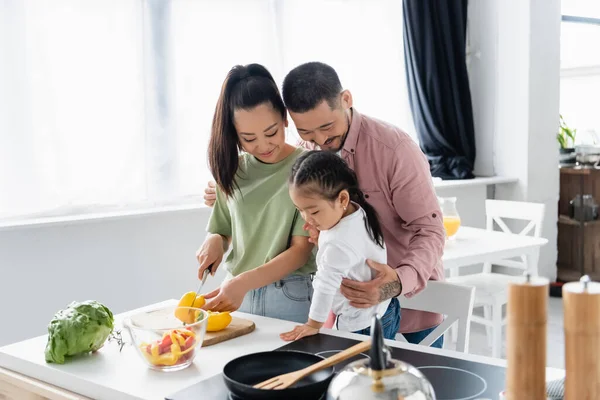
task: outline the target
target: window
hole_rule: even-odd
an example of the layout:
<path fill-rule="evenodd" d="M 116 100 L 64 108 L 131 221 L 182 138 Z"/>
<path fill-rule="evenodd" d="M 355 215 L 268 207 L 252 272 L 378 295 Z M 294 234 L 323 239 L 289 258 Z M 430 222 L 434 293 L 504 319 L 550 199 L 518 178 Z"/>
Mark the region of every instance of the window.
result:
<path fill-rule="evenodd" d="M 318 60 L 331 64 L 338 72 L 345 88 L 351 89 L 357 109 L 397 125 L 414 134 L 406 90 L 403 55 L 401 0 L 169 0 L 5 0 L 0 6 L 0 188 L 0 218 L 36 215 L 62 215 L 113 208 L 198 201 L 209 175 L 205 153 L 213 111 L 225 75 L 234 64 L 263 63 L 280 83 L 286 72 L 302 62 Z M 294 141 L 293 126 L 288 140 Z"/>
<path fill-rule="evenodd" d="M 402 128 L 416 138 L 409 106 L 404 65 L 402 11 L 402 1 L 378 0 L 363 1 L 359 0 L 283 0 L 280 17 L 280 40 L 285 44 L 282 48 L 283 70 L 288 71 L 303 62 L 317 60 L 330 64 L 336 69 L 345 88 L 351 90 L 355 106 L 362 112 L 384 120 Z"/>
<path fill-rule="evenodd" d="M 600 51 L 597 46 L 600 41 L 600 3 L 596 0 L 562 0 L 562 7 L 563 20 L 561 28 L 561 88 L 560 111 L 569 126 L 577 129 L 576 143 L 593 143 L 600 144 L 600 115 L 597 110 L 600 91 Z"/>
<path fill-rule="evenodd" d="M 0 141 L 0 215 L 14 215 L 83 205 L 124 203 L 138 200 L 145 189 L 145 155 L 139 149 L 144 140 L 144 108 L 141 37 L 142 29 L 139 2 L 134 0 L 67 1 L 55 0 L 51 1 L 4 1 L 0 7 Z"/>

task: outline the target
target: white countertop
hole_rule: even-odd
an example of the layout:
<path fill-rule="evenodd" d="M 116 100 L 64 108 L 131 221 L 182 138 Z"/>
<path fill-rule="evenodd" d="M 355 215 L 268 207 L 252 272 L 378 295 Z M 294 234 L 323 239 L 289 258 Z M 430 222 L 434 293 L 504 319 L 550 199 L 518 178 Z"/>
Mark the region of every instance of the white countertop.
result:
<path fill-rule="evenodd" d="M 199 352 L 193 365 L 184 370 L 175 372 L 161 372 L 152 370 L 146 367 L 132 346 L 126 345 L 120 354 L 117 343 L 108 343 L 95 354 L 70 360 L 63 365 L 47 364 L 44 359 L 44 350 L 47 338 L 45 335 L 0 348 L 0 367 L 5 368 L 91 398 L 100 400 L 163 399 L 167 396 L 221 372 L 224 365 L 231 360 L 245 354 L 273 350 L 287 343 L 279 339 L 279 334 L 294 327 L 296 323 L 235 312 L 236 316 L 253 320 L 256 325 L 255 331 L 247 335 L 212 346 L 203 348 Z M 395 341 L 386 340 L 386 344 L 394 347 L 411 349 L 427 353 L 433 353 L 495 365 L 506 366 L 506 361 L 445 350 L 434 349 Z M 362 340 L 364 336 L 338 331 L 322 330 L 327 334 Z M 562 378 L 565 371 L 547 367 L 547 380 Z M 115 316 L 117 327 L 121 326 L 122 319 L 127 315 L 142 309 Z M 151 309 L 161 305 L 177 303 L 174 299 L 169 301 L 149 306 L 143 309 Z M 123 339 L 129 340 L 127 334 L 123 332 Z"/>

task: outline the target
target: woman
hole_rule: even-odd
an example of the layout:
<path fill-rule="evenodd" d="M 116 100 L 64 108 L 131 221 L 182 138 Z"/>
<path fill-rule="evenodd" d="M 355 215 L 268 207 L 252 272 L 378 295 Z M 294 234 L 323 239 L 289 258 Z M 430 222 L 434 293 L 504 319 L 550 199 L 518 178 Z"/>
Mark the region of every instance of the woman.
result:
<path fill-rule="evenodd" d="M 199 276 L 210 266 L 213 274 L 220 264 L 226 250 L 231 246 L 232 250 L 226 262 L 228 276 L 219 288 L 206 295 L 207 302 L 203 308 L 214 311 L 240 311 L 303 323 L 308 316 L 312 291 L 311 276 L 316 270 L 311 244 L 303 228 L 304 222 L 290 199 L 287 182 L 292 166 L 303 150 L 285 143 L 286 111 L 277 86 L 270 73 L 260 64 L 233 67 L 225 79 L 214 115 L 208 154 L 210 169 L 217 183 L 217 199 L 208 224 L 208 236 L 198 252 Z"/>

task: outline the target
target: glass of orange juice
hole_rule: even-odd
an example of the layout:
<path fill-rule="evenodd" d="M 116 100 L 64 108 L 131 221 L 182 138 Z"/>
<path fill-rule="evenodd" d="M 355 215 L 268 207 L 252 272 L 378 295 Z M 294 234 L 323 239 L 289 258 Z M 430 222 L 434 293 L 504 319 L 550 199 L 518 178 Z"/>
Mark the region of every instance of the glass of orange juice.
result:
<path fill-rule="evenodd" d="M 443 217 L 443 223 L 446 233 L 446 238 L 451 239 L 455 236 L 459 229 L 461 224 L 461 220 L 456 207 L 456 197 L 447 197 L 445 198 L 438 198 L 440 205 Z"/>

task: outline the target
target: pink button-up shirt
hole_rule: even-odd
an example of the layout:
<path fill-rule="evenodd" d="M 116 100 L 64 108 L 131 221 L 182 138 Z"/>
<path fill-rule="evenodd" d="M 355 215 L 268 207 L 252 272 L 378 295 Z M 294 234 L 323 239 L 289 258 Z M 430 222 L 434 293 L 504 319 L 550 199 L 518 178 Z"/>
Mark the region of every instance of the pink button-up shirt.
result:
<path fill-rule="evenodd" d="M 367 200 L 377 211 L 386 245 L 388 264 L 397 271 L 402 287 L 402 295 L 410 297 L 416 294 L 426 286 L 428 280 L 445 280 L 441 260 L 445 242 L 445 234 L 441 212 L 434 189 L 427 159 L 418 146 L 406 133 L 394 126 L 373 118 L 360 114 L 353 108 L 352 122 L 341 152 L 341 156 L 357 174 L 358 182 Z M 400 332 L 407 333 L 416 332 L 433 327 L 442 322 L 443 317 L 439 314 L 403 309 L 400 328 Z M 306 147 L 314 147 L 310 144 L 302 143 Z M 440 301 L 451 301 L 451 299 L 440 299 Z"/>

